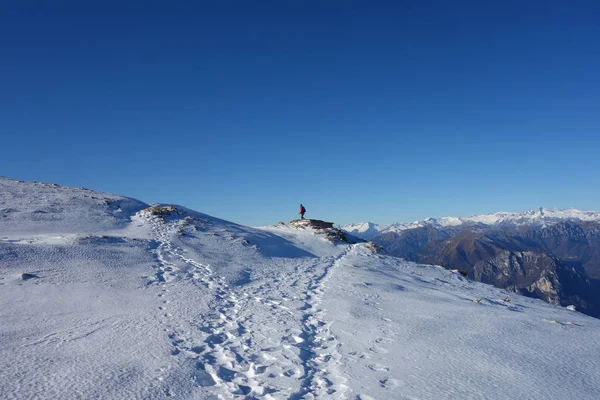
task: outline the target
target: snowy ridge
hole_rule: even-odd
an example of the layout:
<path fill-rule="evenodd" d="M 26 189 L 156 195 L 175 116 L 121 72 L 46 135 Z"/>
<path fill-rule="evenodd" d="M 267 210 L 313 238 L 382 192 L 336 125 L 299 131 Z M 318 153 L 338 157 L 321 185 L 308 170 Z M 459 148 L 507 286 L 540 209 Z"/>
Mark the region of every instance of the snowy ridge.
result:
<path fill-rule="evenodd" d="M 354 236 L 367 240 L 377 235 L 380 231 L 380 225 L 370 222 L 364 222 L 366 223 L 361 223 L 345 225 L 341 227 L 342 230 Z"/>
<path fill-rule="evenodd" d="M 468 224 L 479 223 L 492 226 L 518 226 L 523 225 L 542 226 L 563 221 L 600 221 L 600 212 L 588 211 L 582 211 L 574 209 L 548 209 L 540 207 L 539 209 L 525 211 L 523 212 L 501 212 L 490 214 L 467 217 L 454 217 L 428 218 L 423 220 L 406 223 L 399 223 L 393 224 L 381 230 L 381 233 L 394 232 L 399 232 L 405 230 L 428 226 L 440 227 L 457 226 Z"/>
<path fill-rule="evenodd" d="M 134 199 L 90 190 L 85 188 L 75 188 L 39 182 L 25 182 L 8 178 L 0 177 L 0 217 L 2 233 L 7 234 L 15 233 L 22 234 L 39 232 L 48 233 L 94 233 L 127 226 L 130 222 L 129 217 L 134 213 L 148 206 L 147 204 Z M 24 225 L 23 221 L 32 222 Z"/>
<path fill-rule="evenodd" d="M 245 227 L 178 206 L 150 205 L 135 201 L 117 213 L 102 201 L 113 197 L 84 190 L 34 183 L 11 181 L 3 187 L 2 207 L 19 211 L 0 219 L 0 301 L 5 307 L 0 308 L 0 389 L 3 399 L 41 398 L 168 399 L 374 399 L 557 398 L 600 399 L 599 319 L 464 279 L 460 274 L 375 253 L 369 245 L 327 241 L 327 236 L 310 228 L 281 225 L 258 228 Z M 44 209 L 51 198 L 53 208 L 40 219 L 31 210 Z M 58 220 L 59 231 L 47 221 Z"/>

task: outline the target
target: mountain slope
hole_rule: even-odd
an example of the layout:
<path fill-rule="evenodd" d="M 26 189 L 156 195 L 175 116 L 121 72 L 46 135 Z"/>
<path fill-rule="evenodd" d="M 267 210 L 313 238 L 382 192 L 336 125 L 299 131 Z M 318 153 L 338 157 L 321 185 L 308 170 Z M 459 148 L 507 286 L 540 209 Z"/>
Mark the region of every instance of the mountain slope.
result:
<path fill-rule="evenodd" d="M 92 191 L 85 188 L 69 188 L 57 185 L 37 182 L 29 183 L 0 177 L 0 221 L 3 234 L 26 234 L 39 232 L 48 233 L 96 233 L 104 230 L 120 228 L 129 225 L 131 215 L 147 206 L 145 203 L 126 197 Z"/>
<path fill-rule="evenodd" d="M 5 196 L 1 207 L 19 210 L 8 225 L 0 224 L 0 299 L 2 303 L 0 333 L 0 391 L 4 398 L 213 399 L 379 399 L 402 398 L 441 399 L 567 398 L 594 399 L 600 395 L 600 370 L 598 363 L 600 320 L 466 279 L 442 268 L 415 264 L 375 253 L 367 244 L 332 241 L 310 227 L 285 225 L 251 229 L 178 206 L 135 204 L 112 217 L 102 202 L 114 196 L 84 190 L 0 179 L 1 193 L 18 191 L 19 195 Z M 50 197 L 54 206 L 41 221 L 25 210 L 43 208 Z M 79 199 L 85 195 L 97 198 L 84 207 Z M 59 222 L 60 230 L 47 222 L 54 218 Z"/>
<path fill-rule="evenodd" d="M 575 305 L 581 311 L 600 318 L 600 282 L 598 278 L 600 269 L 600 223 L 591 222 L 564 221 L 553 224 L 528 226 L 492 226 L 480 224 L 440 227 L 430 225 L 394 232 L 387 231 L 371 239 L 386 249 L 392 255 L 423 263 L 430 263 L 463 270 L 473 279 L 535 297 L 541 298 L 554 304 Z"/>

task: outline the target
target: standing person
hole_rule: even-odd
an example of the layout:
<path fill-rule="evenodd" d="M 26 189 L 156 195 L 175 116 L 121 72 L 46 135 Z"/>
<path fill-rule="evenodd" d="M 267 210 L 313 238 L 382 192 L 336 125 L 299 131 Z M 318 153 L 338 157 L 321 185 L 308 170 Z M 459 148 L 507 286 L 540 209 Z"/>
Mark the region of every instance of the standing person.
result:
<path fill-rule="evenodd" d="M 305 207 L 301 204 L 300 205 L 300 210 L 299 214 L 301 215 L 301 219 L 304 219 L 304 215 L 306 211 Z"/>

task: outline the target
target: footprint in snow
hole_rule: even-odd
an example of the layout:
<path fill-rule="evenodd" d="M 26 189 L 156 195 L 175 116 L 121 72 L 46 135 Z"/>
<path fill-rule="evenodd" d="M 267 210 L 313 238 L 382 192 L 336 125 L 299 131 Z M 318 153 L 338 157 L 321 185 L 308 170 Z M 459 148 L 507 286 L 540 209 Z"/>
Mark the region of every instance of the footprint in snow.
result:
<path fill-rule="evenodd" d="M 295 343 L 295 344 L 299 344 L 305 341 L 304 340 L 304 339 L 298 336 L 291 336 L 289 339 L 289 341 Z"/>
<path fill-rule="evenodd" d="M 379 381 L 380 385 L 385 388 L 391 389 L 396 388 L 399 386 L 401 386 L 401 382 L 396 379 L 392 378 L 384 378 L 380 380 Z"/>
<path fill-rule="evenodd" d="M 543 319 L 546 321 L 558 324 L 562 326 L 570 325 L 577 326 L 583 326 L 574 322 L 568 321 L 561 321 L 555 320 Z"/>
<path fill-rule="evenodd" d="M 378 346 L 374 346 L 369 349 L 372 352 L 379 354 L 384 354 L 388 353 L 388 350 L 384 348 Z"/>
<path fill-rule="evenodd" d="M 374 398 L 365 394 L 358 394 L 360 395 L 356 396 L 355 400 L 375 400 Z"/>
<path fill-rule="evenodd" d="M 202 387 L 215 386 L 217 382 L 214 376 L 206 370 L 204 364 L 198 362 L 196 365 L 196 370 L 194 374 L 194 379 L 197 384 Z"/>
<path fill-rule="evenodd" d="M 389 370 L 389 368 L 385 366 L 378 364 L 371 364 L 373 365 L 369 365 L 369 368 L 374 371 L 381 372 L 388 372 Z"/>
<path fill-rule="evenodd" d="M 369 354 L 360 352 L 351 352 L 350 354 L 349 352 L 350 358 L 351 359 L 357 360 L 360 359 L 370 359 L 371 357 Z"/>

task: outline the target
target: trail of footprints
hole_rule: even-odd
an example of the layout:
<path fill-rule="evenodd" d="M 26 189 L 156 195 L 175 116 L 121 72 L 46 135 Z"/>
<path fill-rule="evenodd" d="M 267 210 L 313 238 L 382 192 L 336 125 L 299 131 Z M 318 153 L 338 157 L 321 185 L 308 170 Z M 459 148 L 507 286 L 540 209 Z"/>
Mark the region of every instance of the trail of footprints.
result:
<path fill-rule="evenodd" d="M 318 308 L 322 298 L 323 286 L 330 275 L 330 270 L 348 253 L 344 254 L 336 259 L 332 259 L 320 273 L 317 268 L 318 264 L 314 264 L 307 270 L 299 273 L 309 277 L 307 290 L 305 294 L 305 305 L 300 309 L 304 311 L 301 321 L 303 329 L 301 338 L 307 343 L 302 350 L 302 357 L 305 374 L 303 388 L 299 394 L 303 398 L 343 398 L 347 388 L 344 384 L 345 380 L 338 374 L 335 367 L 341 357 L 337 350 L 339 344 L 336 338 L 331 333 L 329 328 L 330 324 L 326 322 L 324 311 Z"/>
<path fill-rule="evenodd" d="M 200 387 L 213 392 L 215 399 L 342 399 L 346 390 L 345 381 L 337 372 L 336 365 L 340 358 L 337 340 L 331 333 L 323 311 L 319 307 L 324 283 L 335 265 L 345 254 L 326 263 L 312 260 L 299 265 L 292 274 L 284 273 L 259 285 L 232 286 L 211 271 L 210 267 L 186 257 L 182 249 L 174 245 L 170 239 L 177 227 L 155 219 L 151 221 L 159 244 L 155 251 L 159 262 L 156 279 L 160 285 L 176 279 L 190 278 L 215 293 L 210 314 L 202 316 L 194 331 L 171 330 L 169 338 L 173 347 L 172 354 L 177 357 L 187 357 L 195 361 L 195 369 L 191 378 Z M 302 292 L 302 298 L 295 297 Z"/>

